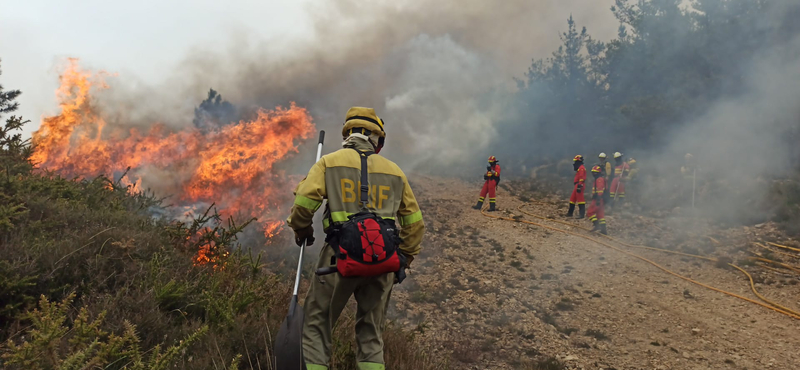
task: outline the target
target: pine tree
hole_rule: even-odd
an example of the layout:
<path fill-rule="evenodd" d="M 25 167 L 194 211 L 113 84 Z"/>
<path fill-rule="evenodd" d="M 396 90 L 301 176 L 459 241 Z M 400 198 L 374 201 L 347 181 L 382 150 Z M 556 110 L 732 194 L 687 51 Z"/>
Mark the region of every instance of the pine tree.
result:
<path fill-rule="evenodd" d="M 0 115 L 5 113 L 9 113 L 14 111 L 19 107 L 19 103 L 14 100 L 22 93 L 18 90 L 11 90 L 5 91 L 2 85 L 0 85 Z M 0 75 L 2 75 L 2 71 L 0 68 Z"/>

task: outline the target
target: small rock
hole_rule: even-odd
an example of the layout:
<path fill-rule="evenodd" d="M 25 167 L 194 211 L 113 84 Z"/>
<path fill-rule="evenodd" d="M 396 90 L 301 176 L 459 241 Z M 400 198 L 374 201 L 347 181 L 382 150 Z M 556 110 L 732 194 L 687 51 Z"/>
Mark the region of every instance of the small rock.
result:
<path fill-rule="evenodd" d="M 577 356 L 571 355 L 569 355 L 563 358 L 564 361 L 576 361 L 578 360 Z"/>
<path fill-rule="evenodd" d="M 684 358 L 688 359 L 690 358 L 690 354 L 687 352 L 683 352 L 682 355 Z"/>
<path fill-rule="evenodd" d="M 691 331 L 693 335 L 699 335 L 701 332 L 702 331 L 698 328 L 693 328 Z"/>

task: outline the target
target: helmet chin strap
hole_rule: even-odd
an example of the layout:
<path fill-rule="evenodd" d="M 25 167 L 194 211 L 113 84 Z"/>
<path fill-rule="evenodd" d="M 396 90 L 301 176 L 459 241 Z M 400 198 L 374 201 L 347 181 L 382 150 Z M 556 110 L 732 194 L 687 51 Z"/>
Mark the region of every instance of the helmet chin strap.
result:
<path fill-rule="evenodd" d="M 379 136 L 373 135 L 368 136 L 361 133 L 357 133 L 353 132 L 347 137 L 342 144 L 344 146 L 349 141 L 353 138 L 357 138 L 362 139 L 370 143 L 373 147 L 375 154 L 379 154 L 383 146 Z M 379 144 L 375 144 L 376 140 Z"/>

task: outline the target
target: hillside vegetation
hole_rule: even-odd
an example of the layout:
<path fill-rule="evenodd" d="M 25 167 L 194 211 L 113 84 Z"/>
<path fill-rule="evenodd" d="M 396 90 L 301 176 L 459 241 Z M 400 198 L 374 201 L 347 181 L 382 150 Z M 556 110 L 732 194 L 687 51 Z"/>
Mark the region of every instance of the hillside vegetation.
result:
<path fill-rule="evenodd" d="M 157 217 L 162 202 L 151 194 L 126 187 L 110 178 L 66 179 L 37 169 L 30 161 L 31 147 L 17 132 L 27 121 L 11 116 L 0 131 L 0 337 L 0 368 L 10 369 L 271 369 L 272 341 L 286 313 L 291 290 L 291 278 L 270 271 L 261 255 L 239 249 L 236 236 L 247 224 L 221 219 L 212 208 L 188 224 Z M 414 340 L 414 336 L 390 324 L 385 335 L 388 365 L 395 369 L 438 369 L 446 366 L 427 359 Z M 356 368 L 352 310 L 345 312 L 335 337 L 336 346 L 332 365 L 339 370 Z M 202 247 L 211 262 L 196 266 L 196 255 Z"/>

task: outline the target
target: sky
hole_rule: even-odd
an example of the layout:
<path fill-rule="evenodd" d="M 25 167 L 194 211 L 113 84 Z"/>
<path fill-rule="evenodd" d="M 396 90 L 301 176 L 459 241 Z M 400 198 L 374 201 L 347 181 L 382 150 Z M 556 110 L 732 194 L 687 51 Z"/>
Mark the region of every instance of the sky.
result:
<path fill-rule="evenodd" d="M 406 92 L 428 90 L 429 79 L 414 69 L 424 64 L 452 74 L 451 80 L 440 82 L 446 88 L 458 82 L 461 66 L 441 65 L 450 61 L 477 60 L 468 72 L 493 81 L 472 86 L 476 95 L 498 80 L 509 85 L 524 73 L 532 58 L 544 58 L 559 45 L 558 34 L 566 29 L 566 18 L 573 14 L 578 24 L 587 26 L 594 37 L 605 40 L 614 36 L 618 25 L 609 10 L 614 0 L 510 1 L 499 3 L 479 1 L 442 1 L 434 4 L 418 0 L 360 2 L 353 0 L 232 1 L 188 0 L 155 1 L 43 0 L 0 0 L 0 83 L 7 89 L 22 89 L 18 114 L 33 122 L 23 129 L 26 137 L 38 128 L 41 117 L 58 114 L 55 96 L 59 71 L 66 58 L 78 58 L 83 69 L 113 73 L 127 91 L 157 91 L 173 105 L 150 104 L 150 110 L 178 108 L 176 115 L 185 116 L 204 98 L 208 88 L 222 89 L 223 96 L 249 104 L 273 103 L 266 97 L 277 96 L 279 105 L 295 99 L 319 106 L 312 113 L 329 113 L 338 118 L 344 106 L 373 97 L 377 107 L 406 93 L 387 93 L 401 83 Z M 359 42 L 376 51 L 378 61 L 366 66 L 375 81 L 358 82 L 363 85 L 381 84 L 381 74 L 399 69 L 408 71 L 404 81 L 396 81 L 384 91 L 368 92 L 327 105 L 319 95 L 350 86 L 341 73 L 361 73 L 343 68 L 359 51 Z M 247 84 L 282 84 L 289 88 L 262 91 Z M 241 75 L 258 68 L 259 79 Z M 302 85 L 305 91 L 293 95 L 295 84 Z M 281 70 L 293 70 L 280 79 Z M 441 46 L 451 51 L 435 51 Z M 304 79 L 322 82 L 300 82 Z"/>
<path fill-rule="evenodd" d="M 194 48 L 222 46 L 243 35 L 267 41 L 279 48 L 292 40 L 311 37 L 312 25 L 305 0 L 279 1 L 238 0 L 229 2 L 204 0 L 127 1 L 77 0 L 72 1 L 12 0 L 0 0 L 0 54 L 2 73 L 0 83 L 7 89 L 18 89 L 24 91 L 18 100 L 21 106 L 17 113 L 33 122 L 26 127 L 26 135 L 37 128 L 40 115 L 57 113 L 57 108 L 54 91 L 57 86 L 58 67 L 65 58 L 72 57 L 80 58 L 82 66 L 104 70 L 124 76 L 126 80 L 136 79 L 145 84 L 156 84 L 167 79 L 184 57 Z"/>

